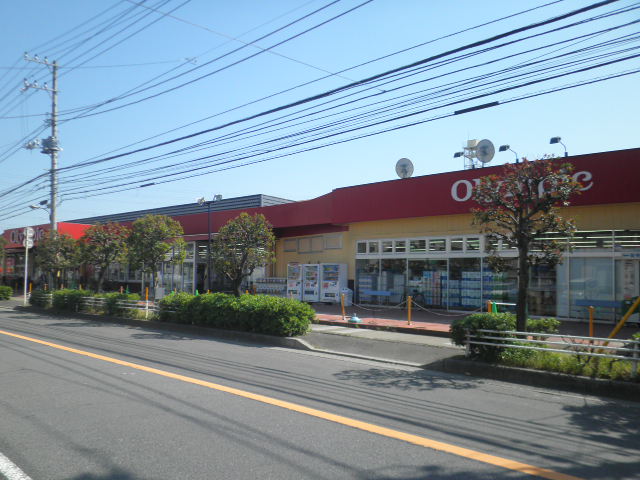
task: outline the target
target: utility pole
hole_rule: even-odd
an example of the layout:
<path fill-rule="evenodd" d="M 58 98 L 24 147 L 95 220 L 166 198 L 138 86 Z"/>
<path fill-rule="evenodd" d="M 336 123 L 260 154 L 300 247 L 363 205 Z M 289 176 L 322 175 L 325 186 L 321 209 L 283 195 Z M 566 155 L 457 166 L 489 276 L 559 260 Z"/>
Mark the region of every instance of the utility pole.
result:
<path fill-rule="evenodd" d="M 45 139 L 32 141 L 27 144 L 25 148 L 32 149 L 41 146 L 41 153 L 50 155 L 51 160 L 50 181 L 50 198 L 49 203 L 51 234 L 55 235 L 57 231 L 57 223 L 58 171 L 58 152 L 62 150 L 59 145 L 58 138 L 57 113 L 57 104 L 58 86 L 57 79 L 58 65 L 56 61 L 50 62 L 46 57 L 42 60 L 36 55 L 31 57 L 25 53 L 24 60 L 44 65 L 50 68 L 52 75 L 52 88 L 48 88 L 47 83 L 40 87 L 37 82 L 30 83 L 25 78 L 24 83 L 23 92 L 30 88 L 33 88 L 49 92 L 52 100 L 50 124 L 51 128 L 51 136 Z"/>

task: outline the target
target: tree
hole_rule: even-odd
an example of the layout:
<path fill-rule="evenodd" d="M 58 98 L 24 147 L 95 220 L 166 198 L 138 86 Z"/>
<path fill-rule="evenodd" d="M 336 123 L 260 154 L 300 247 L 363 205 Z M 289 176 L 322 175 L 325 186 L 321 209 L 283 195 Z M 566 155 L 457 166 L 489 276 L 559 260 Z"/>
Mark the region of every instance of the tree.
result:
<path fill-rule="evenodd" d="M 474 199 L 480 206 L 472 210 L 475 225 L 481 225 L 481 231 L 518 249 L 518 293 L 516 311 L 516 326 L 518 331 L 525 331 L 527 319 L 527 298 L 530 267 L 537 264 L 545 264 L 551 267 L 561 261 L 562 252 L 569 243 L 543 237 L 545 233 L 553 232 L 555 237 L 571 237 L 575 230 L 573 220 L 561 218 L 558 206 L 568 206 L 570 197 L 579 192 L 581 185 L 571 177 L 572 165 L 553 158 L 547 158 L 531 162 L 524 159 L 522 163 L 505 165 L 501 175 L 492 175 L 481 178 L 474 192 Z M 504 258 L 500 258 L 495 250 L 489 248 L 489 263 L 498 270 L 504 267 Z"/>
<path fill-rule="evenodd" d="M 44 238 L 37 245 L 35 256 L 36 261 L 41 270 L 49 276 L 49 283 L 53 288 L 55 280 L 58 276 L 59 272 L 71 268 L 75 268 L 79 266 L 81 262 L 78 245 L 77 241 L 68 235 L 54 232 L 47 232 Z"/>
<path fill-rule="evenodd" d="M 3 237 L 0 236 L 0 262 L 2 262 L 5 256 L 5 247 L 7 243 L 7 240 Z"/>
<path fill-rule="evenodd" d="M 97 224 L 88 228 L 79 242 L 81 249 L 81 255 L 83 262 L 93 266 L 98 274 L 96 290 L 101 291 L 105 275 L 110 265 L 116 262 L 122 262 L 126 261 L 127 246 L 127 239 L 130 233 L 130 229 L 120 224 L 111 222 L 106 224 Z"/>
<path fill-rule="evenodd" d="M 163 215 L 147 215 L 133 222 L 130 234 L 128 238 L 128 255 L 129 265 L 146 273 L 152 274 L 152 290 L 154 295 L 157 282 L 157 274 L 159 265 L 166 260 L 176 263 L 183 263 L 186 253 L 186 244 L 181 237 L 184 233 L 181 224 L 171 218 Z M 166 257 L 171 254 L 170 258 Z"/>
<path fill-rule="evenodd" d="M 274 249 L 275 243 L 275 237 L 272 231 L 271 226 L 262 214 L 257 214 L 252 217 L 243 212 L 237 217 L 231 220 L 220 229 L 213 242 L 212 249 L 212 257 L 214 269 L 223 274 L 231 281 L 234 294 L 239 297 L 241 293 L 240 288 L 243 280 L 251 275 L 256 268 L 275 261 Z"/>

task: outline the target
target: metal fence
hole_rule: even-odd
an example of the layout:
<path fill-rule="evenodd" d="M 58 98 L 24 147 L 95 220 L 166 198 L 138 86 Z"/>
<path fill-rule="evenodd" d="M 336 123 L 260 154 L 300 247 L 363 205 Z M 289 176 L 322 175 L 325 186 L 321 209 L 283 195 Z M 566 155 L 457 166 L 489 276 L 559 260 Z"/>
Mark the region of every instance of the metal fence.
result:
<path fill-rule="evenodd" d="M 607 338 L 564 335 L 513 331 L 503 331 L 483 329 L 477 329 L 473 335 L 467 328 L 466 335 L 466 357 L 471 355 L 471 345 L 481 345 L 497 347 L 559 353 L 597 358 L 606 358 L 627 361 L 631 362 L 631 375 L 635 378 L 638 374 L 638 364 L 640 360 L 640 340 L 614 340 Z M 613 341 L 616 345 L 610 346 Z"/>
<path fill-rule="evenodd" d="M 150 312 L 154 314 L 160 312 L 160 307 L 155 302 L 146 300 L 120 300 L 116 302 L 117 309 L 131 310 L 144 311 L 145 315 L 145 319 L 148 318 Z M 83 310 L 96 309 L 106 310 L 107 304 L 107 299 L 100 297 L 82 297 L 82 303 L 80 307 Z"/>

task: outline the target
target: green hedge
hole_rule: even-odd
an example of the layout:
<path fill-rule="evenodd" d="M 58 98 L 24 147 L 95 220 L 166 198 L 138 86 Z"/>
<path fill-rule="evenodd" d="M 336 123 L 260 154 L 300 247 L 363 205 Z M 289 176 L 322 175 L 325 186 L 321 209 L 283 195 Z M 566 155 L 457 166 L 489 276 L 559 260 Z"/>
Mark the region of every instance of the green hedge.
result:
<path fill-rule="evenodd" d="M 103 312 L 107 315 L 118 316 L 133 318 L 138 315 L 138 310 L 123 308 L 117 304 L 120 302 L 131 302 L 140 300 L 140 295 L 136 293 L 125 293 L 114 292 L 105 294 L 95 295 L 106 299 L 105 311 Z"/>
<path fill-rule="evenodd" d="M 0 286 L 0 300 L 9 300 L 13 294 L 13 290 L 11 287 L 7 286 Z"/>
<path fill-rule="evenodd" d="M 43 308 L 47 308 L 51 306 L 52 297 L 50 291 L 37 290 L 33 290 L 29 298 L 29 302 L 31 305 Z"/>
<path fill-rule="evenodd" d="M 54 309 L 58 310 L 75 311 L 79 311 L 83 301 L 83 297 L 87 297 L 92 295 L 91 291 L 81 290 L 64 289 L 62 290 L 57 290 L 53 292 L 52 305 Z"/>
<path fill-rule="evenodd" d="M 171 321 L 180 323 L 260 333 L 279 336 L 292 336 L 301 335 L 307 332 L 311 323 L 315 316 L 315 311 L 308 305 L 296 300 L 265 295 L 243 295 L 239 297 L 222 293 L 218 293 L 194 296 L 182 293 L 173 293 L 161 300 L 159 318 L 163 321 Z"/>
<path fill-rule="evenodd" d="M 450 330 L 452 341 L 457 345 L 466 346 L 466 332 L 467 328 L 472 335 L 477 334 L 477 330 L 481 329 L 503 331 L 512 331 L 516 330 L 516 317 L 513 313 L 475 313 L 463 318 L 454 320 L 451 325 Z M 548 334 L 557 333 L 560 325 L 559 320 L 552 318 L 543 318 L 539 319 L 528 319 L 527 324 L 527 331 L 535 333 Z M 498 346 L 486 345 L 471 345 L 470 352 L 471 356 L 479 358 L 484 361 L 493 362 L 499 360 L 505 349 Z M 496 337 L 508 337 L 508 334 L 496 333 L 490 335 Z M 503 343 L 499 340 L 486 340 L 486 342 L 499 344 Z"/>

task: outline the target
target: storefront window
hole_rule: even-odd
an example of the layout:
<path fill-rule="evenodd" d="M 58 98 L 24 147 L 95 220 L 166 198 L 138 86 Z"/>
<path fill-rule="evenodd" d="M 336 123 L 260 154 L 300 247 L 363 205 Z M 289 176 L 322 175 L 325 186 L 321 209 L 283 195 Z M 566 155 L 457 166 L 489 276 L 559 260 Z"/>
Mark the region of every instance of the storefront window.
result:
<path fill-rule="evenodd" d="M 413 253 L 421 253 L 426 252 L 426 240 L 422 239 L 418 239 L 414 240 L 410 240 L 410 252 Z"/>
<path fill-rule="evenodd" d="M 466 250 L 469 251 L 479 251 L 480 249 L 480 239 L 477 237 L 471 237 L 466 239 Z"/>
<path fill-rule="evenodd" d="M 379 260 L 365 259 L 356 259 L 356 278 L 357 298 L 360 303 L 370 303 L 376 298 L 368 292 L 370 292 L 378 290 L 379 264 Z"/>
<path fill-rule="evenodd" d="M 381 268 L 379 280 L 379 290 L 391 293 L 387 298 L 383 296 L 379 299 L 381 303 L 388 303 L 392 305 L 397 305 L 403 301 L 405 292 L 406 268 L 406 259 L 385 259 L 381 261 Z"/>
<path fill-rule="evenodd" d="M 529 313 L 534 315 L 551 316 L 555 315 L 556 311 L 556 268 L 545 265 L 531 266 L 528 300 L 528 305 Z"/>
<path fill-rule="evenodd" d="M 442 252 L 446 251 L 446 240 L 444 239 L 431 239 L 429 242 L 429 251 L 432 252 Z"/>
<path fill-rule="evenodd" d="M 452 238 L 450 241 L 450 250 L 455 252 L 456 251 L 462 251 L 463 249 L 463 239 L 461 238 Z"/>
<path fill-rule="evenodd" d="M 408 274 L 407 295 L 411 295 L 413 300 L 418 306 L 441 307 L 446 306 L 447 260 L 409 260 L 408 265 Z"/>
<path fill-rule="evenodd" d="M 614 232 L 615 238 L 615 246 L 616 250 L 626 250 L 631 249 L 640 250 L 640 231 L 626 230 L 617 230 Z"/>
<path fill-rule="evenodd" d="M 482 303 L 481 293 L 481 285 L 480 258 L 457 258 L 449 260 L 448 299 L 449 308 L 460 309 L 475 309 L 481 307 Z"/>
<path fill-rule="evenodd" d="M 377 241 L 371 241 L 369 242 L 368 243 L 368 253 L 378 253 L 379 251 L 379 245 Z"/>
<path fill-rule="evenodd" d="M 611 258 L 569 258 L 570 277 L 569 286 L 569 316 L 578 319 L 587 319 L 588 315 L 586 306 L 577 305 L 578 301 L 589 301 L 594 303 L 596 308 L 596 318 L 614 320 L 614 307 L 606 306 L 606 302 L 613 302 L 613 285 L 614 265 Z"/>
<path fill-rule="evenodd" d="M 382 248 L 382 253 L 393 253 L 393 242 L 389 240 L 390 241 L 383 241 L 381 242 Z"/>
<path fill-rule="evenodd" d="M 584 231 L 576 232 L 571 240 L 572 247 L 577 250 L 584 249 L 592 250 L 597 249 L 611 249 L 613 245 L 613 238 L 612 231 L 608 230 L 609 231 Z"/>
<path fill-rule="evenodd" d="M 395 252 L 398 253 L 405 253 L 406 251 L 406 241 L 404 240 L 396 240 L 395 243 Z"/>
<path fill-rule="evenodd" d="M 495 252 L 500 249 L 499 248 L 499 239 L 496 237 L 492 235 L 487 235 L 485 239 L 485 252 L 489 253 L 490 252 Z"/>
<path fill-rule="evenodd" d="M 357 245 L 357 253 L 360 254 L 366 254 L 367 252 L 367 243 L 365 242 L 358 242 Z"/>
<path fill-rule="evenodd" d="M 516 304 L 518 283 L 517 276 L 517 258 L 505 259 L 505 268 L 499 272 L 493 270 L 488 264 L 486 260 L 483 260 L 483 267 L 482 280 L 483 296 L 482 303 L 484 304 L 488 301 L 492 301 L 501 304 Z M 510 305 L 498 305 L 498 311 L 515 311 L 515 307 Z"/>

